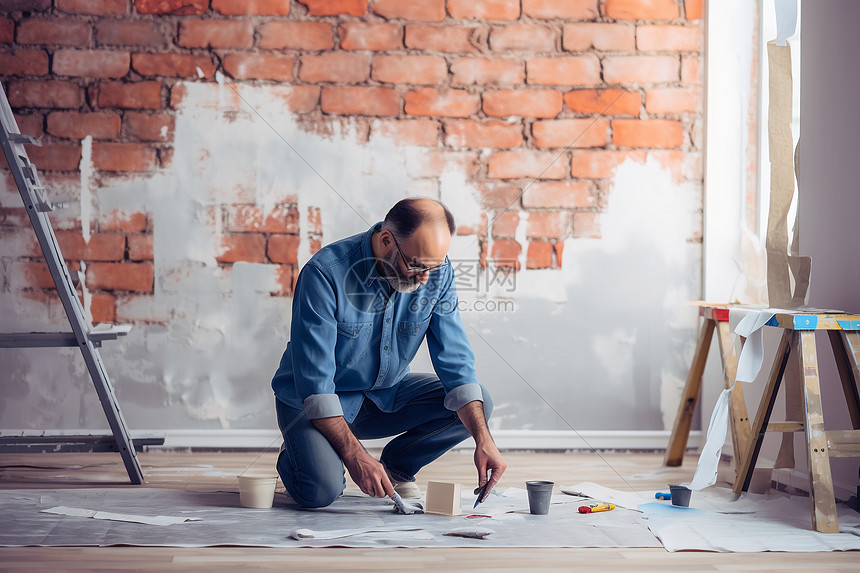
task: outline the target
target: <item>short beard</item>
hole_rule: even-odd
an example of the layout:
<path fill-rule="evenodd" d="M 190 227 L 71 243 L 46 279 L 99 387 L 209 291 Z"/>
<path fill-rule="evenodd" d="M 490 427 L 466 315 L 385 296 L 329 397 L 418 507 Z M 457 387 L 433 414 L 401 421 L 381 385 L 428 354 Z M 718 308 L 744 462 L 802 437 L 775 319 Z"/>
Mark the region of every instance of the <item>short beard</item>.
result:
<path fill-rule="evenodd" d="M 417 277 L 404 274 L 399 270 L 399 255 L 395 248 L 392 248 L 383 258 L 379 266 L 381 270 L 380 274 L 388 283 L 392 288 L 398 292 L 408 294 L 416 291 L 421 285 Z"/>

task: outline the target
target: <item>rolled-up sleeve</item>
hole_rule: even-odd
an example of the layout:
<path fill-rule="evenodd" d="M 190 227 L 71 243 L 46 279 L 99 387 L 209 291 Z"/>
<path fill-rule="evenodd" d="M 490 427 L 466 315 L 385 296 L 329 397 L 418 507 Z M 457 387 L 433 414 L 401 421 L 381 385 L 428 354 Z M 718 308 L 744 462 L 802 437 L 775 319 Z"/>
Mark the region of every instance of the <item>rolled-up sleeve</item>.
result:
<path fill-rule="evenodd" d="M 290 342 L 296 391 L 303 404 L 303 410 L 308 419 L 313 419 L 338 416 L 343 414 L 341 403 L 335 392 L 334 376 L 335 372 L 335 349 L 337 337 L 337 322 L 335 317 L 336 303 L 334 287 L 320 269 L 308 263 L 302 271 L 295 288 Z"/>
<path fill-rule="evenodd" d="M 441 381 L 446 392 L 444 405 L 447 409 L 455 411 L 472 401 L 483 401 L 483 394 L 479 384 L 474 366 L 474 355 L 463 325 L 458 306 L 459 301 L 454 282 L 453 270 L 449 270 L 445 279 L 440 297 L 434 308 L 427 333 L 428 348 L 434 368 Z"/>

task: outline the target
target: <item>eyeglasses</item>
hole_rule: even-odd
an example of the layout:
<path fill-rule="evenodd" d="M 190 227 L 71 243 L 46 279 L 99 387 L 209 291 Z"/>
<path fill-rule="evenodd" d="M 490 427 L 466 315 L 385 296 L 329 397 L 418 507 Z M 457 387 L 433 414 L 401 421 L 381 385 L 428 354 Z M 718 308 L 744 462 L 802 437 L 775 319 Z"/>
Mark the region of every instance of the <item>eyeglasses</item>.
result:
<path fill-rule="evenodd" d="M 396 239 L 392 233 L 392 238 L 406 268 L 408 274 L 422 274 L 426 272 L 434 271 L 449 265 L 450 262 L 446 254 L 444 263 L 430 267 L 420 264 L 410 263 L 402 252 Z"/>

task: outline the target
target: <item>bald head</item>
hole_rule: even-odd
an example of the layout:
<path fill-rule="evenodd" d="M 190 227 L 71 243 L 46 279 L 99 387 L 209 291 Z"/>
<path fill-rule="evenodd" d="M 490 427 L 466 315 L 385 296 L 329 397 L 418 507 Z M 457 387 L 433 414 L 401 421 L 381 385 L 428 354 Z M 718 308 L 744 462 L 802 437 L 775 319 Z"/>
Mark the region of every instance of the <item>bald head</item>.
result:
<path fill-rule="evenodd" d="M 454 218 L 450 211 L 441 203 L 432 199 L 424 198 L 411 198 L 401 200 L 393 206 L 384 219 L 383 228 L 392 233 L 397 237 L 406 240 L 410 239 L 421 226 L 440 227 L 446 229 L 449 235 L 453 235 L 455 230 Z"/>

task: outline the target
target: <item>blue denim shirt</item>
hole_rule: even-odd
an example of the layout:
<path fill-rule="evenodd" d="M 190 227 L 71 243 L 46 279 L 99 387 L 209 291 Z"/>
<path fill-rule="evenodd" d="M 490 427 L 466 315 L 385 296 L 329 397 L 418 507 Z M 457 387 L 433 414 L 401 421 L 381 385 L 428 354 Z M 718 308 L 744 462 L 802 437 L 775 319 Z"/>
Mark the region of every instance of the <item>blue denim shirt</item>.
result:
<path fill-rule="evenodd" d="M 402 406 L 397 401 L 397 384 L 409 371 L 409 366 L 425 336 L 434 368 L 446 392 L 444 406 L 450 410 L 457 410 L 469 402 L 483 399 L 474 368 L 474 357 L 461 320 L 451 264 L 430 273 L 428 282 L 412 293 L 398 293 L 378 274 L 371 246 L 371 236 L 382 227 L 378 222 L 368 231 L 336 242 L 318 251 L 300 271 L 293 297 L 291 335 L 272 384 L 276 397 L 293 408 L 302 409 L 309 419 L 343 415 L 348 422 L 354 420 L 365 398 L 372 400 L 382 411 L 391 412 Z"/>

